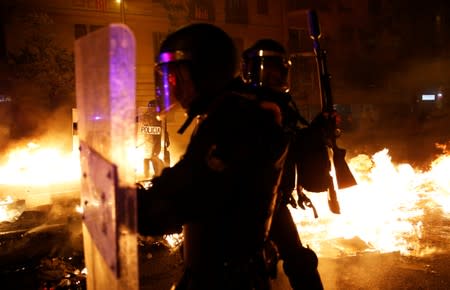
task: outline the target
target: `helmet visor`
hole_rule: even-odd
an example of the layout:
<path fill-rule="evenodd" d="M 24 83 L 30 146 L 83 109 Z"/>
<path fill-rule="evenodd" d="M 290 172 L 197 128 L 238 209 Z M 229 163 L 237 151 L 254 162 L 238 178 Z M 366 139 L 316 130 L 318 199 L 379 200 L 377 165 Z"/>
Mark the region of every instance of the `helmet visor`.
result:
<path fill-rule="evenodd" d="M 290 81 L 290 62 L 282 58 L 278 57 L 269 56 L 267 57 L 261 57 L 260 62 L 258 68 L 259 72 L 254 72 L 258 76 L 259 86 L 268 87 L 278 91 L 286 92 L 289 91 Z"/>
<path fill-rule="evenodd" d="M 163 64 L 160 64 L 155 67 L 155 96 L 160 108 L 162 114 L 166 113 L 172 109 L 178 104 L 177 97 L 180 93 L 180 87 L 177 83 L 177 79 L 175 67 L 176 65 L 172 63 L 167 63 Z"/>
<path fill-rule="evenodd" d="M 243 77 L 246 82 L 258 87 L 267 87 L 279 91 L 288 92 L 290 87 L 290 72 L 291 62 L 284 54 L 270 51 L 261 50 L 256 53 L 251 54 L 243 58 Z"/>
<path fill-rule="evenodd" d="M 189 66 L 189 56 L 181 51 L 177 51 L 174 53 L 164 53 L 160 54 L 159 62 L 155 67 L 154 73 L 155 85 L 155 95 L 160 107 L 161 114 L 166 113 L 178 105 L 181 105 L 184 109 L 188 109 L 191 104 L 193 99 L 195 96 L 194 86 L 192 82 Z"/>

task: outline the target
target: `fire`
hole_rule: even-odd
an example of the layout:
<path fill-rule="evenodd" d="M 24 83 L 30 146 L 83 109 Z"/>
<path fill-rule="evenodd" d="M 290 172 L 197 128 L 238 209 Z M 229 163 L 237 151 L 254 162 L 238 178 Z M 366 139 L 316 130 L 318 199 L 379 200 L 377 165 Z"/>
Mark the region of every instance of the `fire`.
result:
<path fill-rule="evenodd" d="M 321 256 L 332 256 L 351 255 L 367 251 L 384 252 L 399 252 L 404 255 L 414 255 L 419 256 L 442 250 L 436 247 L 431 246 L 423 239 L 424 225 L 423 221 L 427 211 L 434 210 L 444 217 L 448 218 L 450 199 L 450 182 L 448 178 L 448 174 L 450 167 L 450 155 L 446 154 L 440 156 L 433 162 L 429 171 L 415 170 L 410 164 L 392 164 L 387 148 L 370 157 L 366 155 L 360 155 L 350 160 L 349 165 L 358 181 L 358 185 L 338 192 L 341 209 L 341 215 L 334 215 L 328 210 L 326 193 L 306 193 L 318 210 L 319 218 L 315 220 L 310 212 L 299 209 L 291 209 L 301 237 L 305 244 L 309 245 Z"/>
<path fill-rule="evenodd" d="M 69 154 L 65 154 L 59 149 L 48 147 L 42 147 L 38 144 L 30 142 L 23 148 L 16 148 L 8 153 L 5 161 L 0 168 L 0 184 L 7 185 L 27 184 L 28 185 L 45 185 L 59 183 L 71 182 L 80 178 L 79 156 L 77 150 Z"/>
<path fill-rule="evenodd" d="M 349 165 L 359 185 L 338 192 L 341 214 L 335 215 L 328 209 L 326 193 L 306 193 L 318 211 L 319 217 L 314 219 L 312 211 L 290 208 L 303 242 L 312 248 L 322 257 L 353 255 L 364 252 L 399 252 L 405 255 L 414 255 L 419 256 L 440 251 L 439 245 L 427 242 L 425 233 L 427 228 L 426 217 L 430 212 L 448 221 L 450 217 L 450 180 L 447 175 L 450 170 L 450 154 L 443 148 L 444 153 L 432 162 L 427 171 L 415 169 L 409 164 L 393 164 L 387 148 L 371 156 L 361 154 L 351 159 Z M 14 221 L 25 209 L 24 201 L 29 205 L 32 199 L 41 199 L 40 192 L 56 187 L 60 190 L 74 184 L 79 185 L 80 173 L 79 152 L 65 153 L 53 147 L 43 147 L 35 143 L 30 143 L 23 147 L 18 147 L 4 156 L 0 165 L 0 221 Z M 166 237 L 168 244 L 177 245 L 181 237 Z M 133 157 L 139 160 L 139 149 Z"/>
<path fill-rule="evenodd" d="M 36 143 L 30 142 L 24 146 L 19 146 L 6 153 L 2 158 L 0 166 L 0 222 L 5 221 L 13 221 L 17 219 L 27 207 L 31 207 L 50 203 L 51 197 L 55 192 L 62 193 L 80 190 L 79 189 L 80 174 L 79 155 L 77 150 L 69 153 L 65 153 L 56 147 L 44 147 Z"/>
<path fill-rule="evenodd" d="M 21 205 L 23 206 L 16 206 L 18 202 L 14 202 L 13 198 L 11 196 L 7 196 L 2 200 L 0 200 L 0 222 L 2 221 L 6 221 L 11 222 L 16 220 L 22 213 L 24 209 L 23 202 L 19 202 L 23 204 Z"/>

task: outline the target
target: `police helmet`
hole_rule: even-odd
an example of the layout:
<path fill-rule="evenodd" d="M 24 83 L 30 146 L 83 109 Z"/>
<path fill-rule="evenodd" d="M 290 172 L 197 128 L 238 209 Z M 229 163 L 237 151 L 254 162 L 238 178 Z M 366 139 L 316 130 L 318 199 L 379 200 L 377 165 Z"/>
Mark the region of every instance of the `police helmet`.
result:
<path fill-rule="evenodd" d="M 270 39 L 261 39 L 243 52 L 241 60 L 241 77 L 245 83 L 255 87 L 264 87 L 283 92 L 288 92 L 290 88 L 290 69 L 291 63 L 284 47 L 277 41 Z"/>
<path fill-rule="evenodd" d="M 153 109 L 159 112 L 159 105 L 157 100 L 155 99 L 149 101 L 147 106 L 149 109 Z"/>
<path fill-rule="evenodd" d="M 191 116 L 203 114 L 209 104 L 238 74 L 236 50 L 233 42 L 229 35 L 220 28 L 208 23 L 194 23 L 183 27 L 168 35 L 161 45 L 155 68 L 155 77 L 156 97 L 160 103 L 162 112 L 168 111 L 176 104 L 181 105 Z"/>

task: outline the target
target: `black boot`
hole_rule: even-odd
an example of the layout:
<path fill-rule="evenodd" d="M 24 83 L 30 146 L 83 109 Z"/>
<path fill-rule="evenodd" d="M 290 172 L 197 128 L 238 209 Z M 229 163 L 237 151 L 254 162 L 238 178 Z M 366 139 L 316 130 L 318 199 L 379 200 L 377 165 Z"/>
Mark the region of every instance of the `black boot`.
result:
<path fill-rule="evenodd" d="M 286 257 L 283 263 L 284 271 L 290 283 L 293 290 L 324 290 L 323 285 L 321 280 L 320 275 L 317 269 L 318 265 L 318 259 L 315 253 L 311 249 L 307 248 L 302 248 L 298 250 L 297 254 L 290 257 Z"/>

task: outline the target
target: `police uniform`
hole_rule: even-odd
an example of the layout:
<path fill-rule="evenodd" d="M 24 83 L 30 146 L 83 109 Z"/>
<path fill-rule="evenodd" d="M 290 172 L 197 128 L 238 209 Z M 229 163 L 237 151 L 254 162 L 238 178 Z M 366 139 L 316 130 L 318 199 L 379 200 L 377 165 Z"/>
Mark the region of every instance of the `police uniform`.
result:
<path fill-rule="evenodd" d="M 143 147 L 144 151 L 144 158 L 143 162 L 144 168 L 144 175 L 146 178 L 150 177 L 150 163 L 152 163 L 155 174 L 159 174 L 161 169 L 159 163 L 161 163 L 159 160 L 159 155 L 161 151 L 162 122 L 157 118 L 157 114 L 154 108 L 148 108 L 148 110 L 139 118 L 140 128 L 139 127 L 140 133 L 143 137 L 144 141 Z"/>
<path fill-rule="evenodd" d="M 280 107 L 272 102 L 258 100 L 255 95 L 243 95 L 227 89 L 237 72 L 235 48 L 233 41 L 223 30 L 211 24 L 195 23 L 180 29 L 169 35 L 162 43 L 155 74 L 156 94 L 162 104 L 170 109 L 174 97 L 187 112 L 187 119 L 178 132 L 182 133 L 192 120 L 200 116 L 201 120 L 191 138 L 185 153 L 175 165 L 162 171 L 161 175 L 152 179 L 152 184 L 148 189 L 138 188 L 138 231 L 144 235 L 160 235 L 183 231 L 184 238 L 183 247 L 185 270 L 183 277 L 176 285 L 176 290 L 270 290 L 270 279 L 265 265 L 263 249 L 266 243 L 277 198 L 277 191 L 288 146 L 288 140 L 281 125 L 282 117 Z"/>
<path fill-rule="evenodd" d="M 269 100 L 278 104 L 284 117 L 282 126 L 290 140 L 290 144 L 286 159 L 280 184 L 278 188 L 279 198 L 274 216 L 270 233 L 270 238 L 274 243 L 280 258 L 283 262 L 283 268 L 292 288 L 296 290 L 306 289 L 311 290 L 322 290 L 323 286 L 318 270 L 318 258 L 312 250 L 302 245 L 297 229 L 287 205 L 290 204 L 296 206 L 297 202 L 292 198 L 292 193 L 300 183 L 298 181 L 304 176 L 299 176 L 300 169 L 317 173 L 313 168 L 309 167 L 312 163 L 300 162 L 301 157 L 308 156 L 318 148 L 309 146 L 309 142 L 314 141 L 306 136 L 313 132 L 308 123 L 299 113 L 289 93 L 289 86 L 290 62 L 283 46 L 279 43 L 271 39 L 261 39 L 245 51 L 242 56 L 241 73 L 242 81 L 239 87 L 243 90 L 257 95 L 259 100 Z M 328 157 L 328 153 L 320 151 L 318 155 Z M 307 147 L 314 150 L 302 150 Z M 307 177 L 306 182 L 312 182 Z M 301 122 L 304 128 L 299 127 Z"/>
<path fill-rule="evenodd" d="M 138 205 L 147 205 L 152 203 L 154 208 L 150 210 L 148 206 L 140 211 L 139 221 L 145 220 L 145 223 L 139 223 L 139 233 L 154 235 L 173 232 L 184 225 L 184 244 L 185 260 L 188 278 L 186 289 L 267 289 L 269 281 L 263 260 L 263 248 L 266 240 L 277 195 L 277 189 L 287 148 L 287 139 L 278 121 L 280 112 L 278 106 L 272 106 L 232 93 L 227 94 L 214 103 L 207 117 L 201 122 L 191 140 L 187 150 L 181 161 L 171 168 L 164 169 L 160 177 L 154 179 L 153 185 L 146 194 L 139 195 Z M 151 198 L 153 202 L 147 201 L 146 197 Z M 155 203 L 154 198 L 162 199 Z"/>

